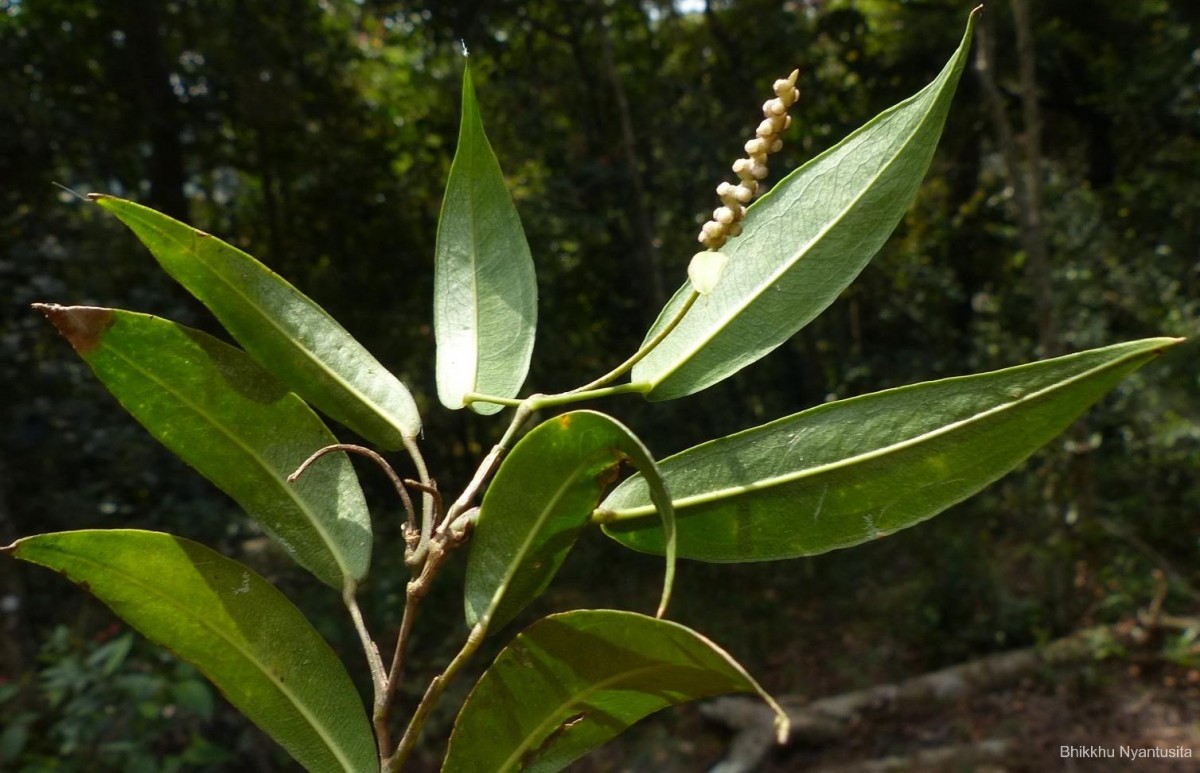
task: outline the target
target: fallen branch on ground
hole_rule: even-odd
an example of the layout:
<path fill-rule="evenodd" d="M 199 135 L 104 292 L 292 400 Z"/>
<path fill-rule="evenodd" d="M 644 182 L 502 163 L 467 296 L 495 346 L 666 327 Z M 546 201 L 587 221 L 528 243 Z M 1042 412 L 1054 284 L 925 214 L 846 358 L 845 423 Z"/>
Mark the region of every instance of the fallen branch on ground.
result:
<path fill-rule="evenodd" d="M 1200 618 L 1185 618 L 1163 615 L 1157 610 L 1118 624 L 1086 628 L 1047 644 L 993 655 L 901 681 L 806 702 L 794 696 L 783 696 L 780 701 L 787 711 L 792 730 L 789 742 L 817 746 L 827 745 L 848 734 L 865 712 L 904 708 L 929 709 L 1013 683 L 1048 666 L 1060 666 L 1103 657 L 1107 654 L 1144 646 L 1154 630 L 1200 627 Z M 705 716 L 736 730 L 726 757 L 713 768 L 710 773 L 751 773 L 773 748 L 773 712 L 749 697 L 729 696 L 709 701 L 700 709 Z"/>

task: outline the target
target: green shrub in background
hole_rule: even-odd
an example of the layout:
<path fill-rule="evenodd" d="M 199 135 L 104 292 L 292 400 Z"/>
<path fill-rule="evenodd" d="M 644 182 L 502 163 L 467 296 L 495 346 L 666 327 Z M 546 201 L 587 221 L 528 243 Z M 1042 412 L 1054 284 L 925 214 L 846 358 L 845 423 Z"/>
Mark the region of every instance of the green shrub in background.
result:
<path fill-rule="evenodd" d="M 133 771 L 216 770 L 229 760 L 229 755 L 203 738 L 197 729 L 213 717 L 214 697 L 211 689 L 194 667 L 163 654 L 156 660 L 135 661 L 130 656 L 135 641 L 133 632 L 117 632 L 116 626 L 94 640 L 79 641 L 66 626 L 57 626 L 40 650 L 31 699 L 22 700 L 18 684 L 0 685 L 0 705 L 6 712 L 6 722 L 0 733 L 0 768 L 17 771 Z M 170 754 L 163 749 L 182 750 Z"/>

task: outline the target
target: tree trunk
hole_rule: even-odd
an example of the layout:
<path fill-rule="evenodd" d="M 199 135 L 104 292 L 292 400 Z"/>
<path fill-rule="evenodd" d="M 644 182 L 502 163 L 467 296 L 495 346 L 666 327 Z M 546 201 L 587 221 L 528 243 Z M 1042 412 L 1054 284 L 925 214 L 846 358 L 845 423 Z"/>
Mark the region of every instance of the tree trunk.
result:
<path fill-rule="evenodd" d="M 980 26 L 976 54 L 975 67 L 981 83 L 1014 201 L 1013 214 L 1018 226 L 1019 240 L 1025 254 L 1034 298 L 1038 354 L 1043 357 L 1053 357 L 1061 351 L 1054 295 L 1051 261 L 1043 216 L 1041 122 L 1036 75 L 1036 54 L 1029 11 L 1025 0 L 1012 0 L 1016 31 L 1023 135 L 1019 142 L 1008 117 L 1004 98 L 996 82 L 994 71 L 995 51 L 992 23 L 986 12 Z"/>
<path fill-rule="evenodd" d="M 612 91 L 617 111 L 621 140 L 621 151 L 629 187 L 629 195 L 623 198 L 633 233 L 634 248 L 633 265 L 635 276 L 648 276 L 649 282 L 636 284 L 648 288 L 646 308 L 656 309 L 666 301 L 666 295 L 661 258 L 657 248 L 653 225 L 649 212 L 649 202 L 643 179 L 644 172 L 638 158 L 638 146 L 628 99 L 615 64 L 608 19 L 600 20 L 603 65 L 606 78 Z"/>

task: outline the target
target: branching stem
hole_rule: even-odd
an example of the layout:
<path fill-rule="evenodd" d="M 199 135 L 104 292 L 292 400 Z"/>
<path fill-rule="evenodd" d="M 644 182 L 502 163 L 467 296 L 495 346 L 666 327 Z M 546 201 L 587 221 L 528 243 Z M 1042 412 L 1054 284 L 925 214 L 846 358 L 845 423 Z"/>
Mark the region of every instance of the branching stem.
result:
<path fill-rule="evenodd" d="M 667 325 L 632 356 L 612 371 L 584 386 L 564 393 L 549 395 L 535 394 L 521 400 L 471 392 L 464 396 L 464 403 L 483 402 L 516 408 L 506 432 L 483 460 L 458 498 L 443 511 L 442 502 L 414 442 L 405 440 L 422 481 L 409 483 L 424 492 L 424 502 L 421 539 L 415 554 L 420 560 L 408 563 L 417 573 L 407 586 L 406 602 L 390 669 L 385 674 L 382 686 L 378 688 L 373 720 L 378 739 L 384 771 L 398 771 L 413 750 L 428 717 L 448 684 L 479 647 L 486 633 L 487 621 L 482 621 L 473 628 L 462 648 L 442 673 L 431 682 L 395 750 L 389 757 L 390 739 L 389 714 L 401 677 L 407 645 L 418 605 L 428 592 L 430 584 L 451 551 L 465 540 L 477 509 L 473 505 L 480 492 L 492 477 L 523 427 L 537 410 L 562 406 L 611 395 L 648 392 L 652 385 L 645 381 L 606 387 L 610 382 L 627 372 L 672 332 L 700 296 L 692 291 Z"/>

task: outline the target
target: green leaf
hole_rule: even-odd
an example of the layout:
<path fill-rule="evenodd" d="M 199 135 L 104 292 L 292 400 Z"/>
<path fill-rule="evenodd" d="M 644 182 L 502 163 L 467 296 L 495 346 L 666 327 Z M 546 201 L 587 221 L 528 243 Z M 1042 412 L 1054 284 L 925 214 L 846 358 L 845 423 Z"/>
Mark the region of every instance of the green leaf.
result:
<path fill-rule="evenodd" d="M 777 712 L 780 736 L 786 736 L 787 720 L 781 709 L 730 656 L 707 639 L 682 625 L 629 612 L 602 610 L 581 610 L 545 617 L 516 637 L 478 681 L 457 718 L 443 769 L 444 773 L 464 771 L 557 771 L 650 714 L 670 706 L 725 693 L 757 693 Z"/>
<path fill-rule="evenodd" d="M 1157 338 L 1131 342 L 993 372 L 906 386 L 827 404 L 684 451 L 660 462 L 660 469 L 675 499 L 679 555 L 709 561 L 753 561 L 798 557 L 856 545 L 912 526 L 963 500 L 1002 476 L 1061 432 L 1121 379 L 1182 339 Z M 610 536 L 633 549 L 662 554 L 665 538 L 652 519 L 654 506 L 643 481 L 633 476 L 610 494 L 595 516 Z"/>
<path fill-rule="evenodd" d="M 620 462 L 630 460 L 648 482 L 649 496 L 661 509 L 665 534 L 673 535 L 674 525 L 670 497 L 664 488 L 655 463 L 643 444 L 625 427 L 605 414 L 583 410 L 562 414 L 539 425 L 522 438 L 502 464 L 483 499 L 471 543 L 466 578 L 465 605 L 467 623 L 472 627 L 481 622 L 493 631 L 499 629 L 544 591 L 561 565 L 606 489 L 617 479 Z M 668 568 L 659 613 L 663 613 L 669 599 L 674 570 L 674 554 L 667 539 Z"/>
<path fill-rule="evenodd" d="M 256 359 L 297 394 L 374 444 L 392 450 L 402 447 L 404 438 L 416 438 L 421 428 L 419 412 L 408 389 L 317 304 L 254 258 L 218 239 L 143 206 L 114 197 L 93 194 L 88 197 L 120 219 L 147 246 L 164 269 L 211 310 L 233 337 Z"/>
<path fill-rule="evenodd" d="M 500 166 L 485 134 L 468 66 L 463 77 L 461 129 L 442 207 L 436 242 L 434 321 L 437 350 L 437 385 L 440 401 L 450 409 L 462 408 L 467 393 L 474 392 L 505 398 L 515 397 L 526 377 L 535 338 L 537 310 L 537 288 L 533 262 L 517 211 L 509 194 Z M 495 414 L 502 406 L 484 402 L 472 402 L 471 409 L 482 414 Z"/>
<path fill-rule="evenodd" d="M 23 539 L 6 548 L 14 557 L 53 569 L 96 596 L 138 631 L 200 669 L 241 712 L 278 742 L 300 763 L 312 771 L 363 771 L 379 769 L 374 740 L 362 702 L 341 661 L 301 613 L 281 593 L 247 567 L 195 542 L 163 533 L 132 530 L 91 530 L 47 534 Z"/>
<path fill-rule="evenodd" d="M 971 16 L 963 41 L 940 75 L 921 92 L 888 110 L 780 182 L 748 210 L 742 236 L 731 239 L 722 249 L 730 258 L 719 283 L 691 309 L 674 330 L 632 369 L 632 381 L 649 383 L 648 400 L 666 400 L 692 394 L 718 382 L 772 351 L 829 306 L 863 269 L 897 225 L 917 191 L 932 158 L 957 82 L 966 62 L 975 15 Z M 693 290 L 689 281 L 674 295 L 646 337 L 647 342 L 666 326 Z"/>
<path fill-rule="evenodd" d="M 241 351 L 203 333 L 157 317 L 114 309 L 40 305 L 36 306 L 60 330 L 114 396 L 160 442 L 228 494 L 303 566 L 334 588 L 342 589 L 345 578 L 363 579 L 369 567 L 372 539 L 369 515 L 355 472 L 343 453 L 315 463 L 295 484 L 285 480 L 313 451 L 338 441 L 309 407 Z"/>

